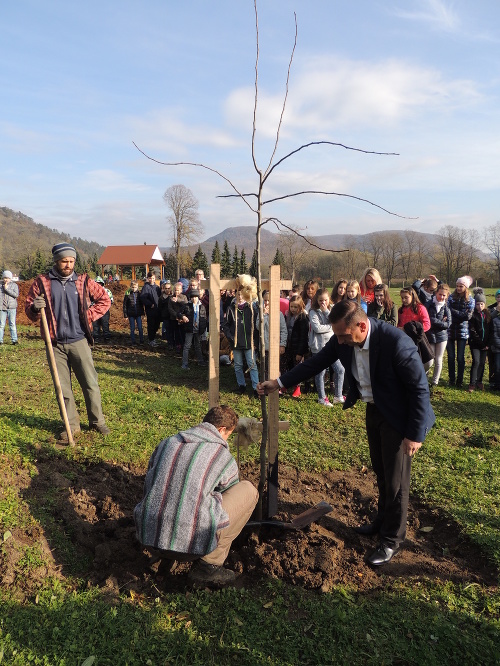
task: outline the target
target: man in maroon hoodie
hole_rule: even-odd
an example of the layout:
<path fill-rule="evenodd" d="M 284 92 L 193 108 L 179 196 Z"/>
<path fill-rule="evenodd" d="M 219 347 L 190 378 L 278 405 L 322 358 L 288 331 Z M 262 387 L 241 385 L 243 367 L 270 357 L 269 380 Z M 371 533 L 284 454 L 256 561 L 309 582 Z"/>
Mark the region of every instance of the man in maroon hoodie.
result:
<path fill-rule="evenodd" d="M 89 345 L 93 343 L 92 330 L 92 323 L 101 317 L 110 309 L 111 301 L 104 288 L 86 275 L 77 275 L 74 271 L 76 256 L 76 249 L 68 243 L 58 243 L 52 249 L 54 265 L 48 273 L 38 276 L 34 281 L 26 298 L 25 313 L 33 321 L 41 320 L 40 311 L 44 307 L 57 368 L 65 403 L 68 419 L 73 435 L 80 433 L 80 422 L 71 385 L 71 371 L 72 369 L 82 389 L 86 405 L 90 428 L 106 436 L 110 431 L 106 425 L 101 405 L 101 395 Z M 59 443 L 68 443 L 68 437 L 65 429 L 59 436 Z M 42 324 L 40 334 L 44 337 Z"/>

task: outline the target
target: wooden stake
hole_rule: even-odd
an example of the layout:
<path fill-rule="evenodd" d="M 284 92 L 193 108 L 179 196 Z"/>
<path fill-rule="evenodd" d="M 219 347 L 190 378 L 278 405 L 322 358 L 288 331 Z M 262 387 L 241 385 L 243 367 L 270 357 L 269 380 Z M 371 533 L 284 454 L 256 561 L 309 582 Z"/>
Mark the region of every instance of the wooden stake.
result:
<path fill-rule="evenodd" d="M 68 438 L 69 445 L 74 447 L 75 446 L 68 418 L 61 386 L 57 369 L 46 316 L 44 307 L 40 310 L 46 345 L 48 351 L 49 363 L 58 402 Z"/>

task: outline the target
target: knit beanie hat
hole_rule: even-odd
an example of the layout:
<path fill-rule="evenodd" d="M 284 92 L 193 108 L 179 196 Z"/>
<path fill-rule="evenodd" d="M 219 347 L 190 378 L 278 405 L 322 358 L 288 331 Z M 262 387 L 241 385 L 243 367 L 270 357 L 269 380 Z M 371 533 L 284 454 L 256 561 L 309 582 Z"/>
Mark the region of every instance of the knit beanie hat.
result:
<path fill-rule="evenodd" d="M 499 294 L 500 296 L 500 289 L 499 289 L 495 292 L 495 296 L 496 298 Z"/>
<path fill-rule="evenodd" d="M 52 246 L 52 256 L 54 263 L 64 258 L 70 257 L 76 259 L 76 251 L 74 247 L 68 243 L 60 243 Z"/>
<path fill-rule="evenodd" d="M 474 279 L 470 276 L 466 275 L 461 277 L 457 278 L 456 282 L 457 286 L 459 284 L 463 284 L 466 288 L 470 287 Z"/>
<path fill-rule="evenodd" d="M 478 302 L 482 302 L 486 304 L 486 298 L 482 289 L 483 288 L 479 288 L 475 291 L 474 298 L 476 303 Z"/>
<path fill-rule="evenodd" d="M 5 270 L 2 274 L 2 279 L 6 278 L 8 279 L 12 279 L 13 275 L 11 271 Z"/>
<path fill-rule="evenodd" d="M 195 296 L 199 297 L 200 295 L 200 294 L 199 290 L 195 289 L 191 289 L 189 294 L 191 298 L 192 297 Z"/>

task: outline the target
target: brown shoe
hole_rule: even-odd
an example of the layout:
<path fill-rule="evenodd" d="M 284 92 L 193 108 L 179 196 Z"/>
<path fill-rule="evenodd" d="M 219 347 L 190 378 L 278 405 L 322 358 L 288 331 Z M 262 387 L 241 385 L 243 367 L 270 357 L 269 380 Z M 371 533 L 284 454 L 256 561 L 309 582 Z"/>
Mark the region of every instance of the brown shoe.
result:
<path fill-rule="evenodd" d="M 470 384 L 467 389 L 469 393 L 470 393 L 474 392 L 475 388 L 476 387 L 472 384 Z"/>

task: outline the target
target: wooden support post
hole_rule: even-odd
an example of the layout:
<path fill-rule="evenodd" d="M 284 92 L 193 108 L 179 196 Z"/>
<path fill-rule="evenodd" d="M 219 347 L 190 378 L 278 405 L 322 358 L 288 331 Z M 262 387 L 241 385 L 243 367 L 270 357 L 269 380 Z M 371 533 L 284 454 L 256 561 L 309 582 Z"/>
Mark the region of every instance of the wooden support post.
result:
<path fill-rule="evenodd" d="M 200 281 L 200 287 L 209 290 L 209 409 L 219 404 L 220 388 L 219 352 L 220 348 L 220 289 L 235 289 L 235 279 L 220 279 L 220 265 L 211 263 L 209 279 Z M 267 476 L 268 492 L 267 518 L 273 517 L 277 511 L 278 485 L 278 435 L 279 431 L 288 429 L 288 422 L 279 422 L 279 395 L 277 391 L 269 396 L 268 441 L 268 472 Z M 280 289 L 291 289 L 291 281 L 280 281 L 280 266 L 270 266 L 270 279 L 261 281 L 261 289 L 270 291 L 270 313 L 269 326 L 270 342 L 269 365 L 269 377 L 277 377 L 279 373 L 280 311 Z"/>
<path fill-rule="evenodd" d="M 270 518 L 276 514 L 278 507 L 278 439 L 279 417 L 279 394 L 277 390 L 268 396 L 268 442 L 267 501 L 267 518 Z M 279 376 L 279 370 L 280 322 L 280 265 L 274 265 L 270 267 L 269 286 L 269 362 L 268 377 L 274 378 Z"/>
<path fill-rule="evenodd" d="M 220 265 L 212 263 L 210 267 L 209 298 L 209 408 L 219 405 L 219 361 L 220 339 Z"/>

